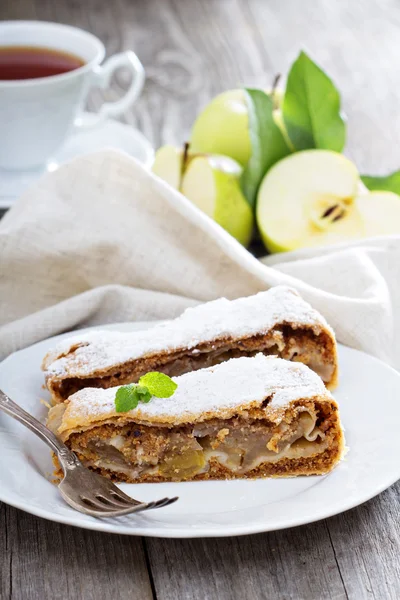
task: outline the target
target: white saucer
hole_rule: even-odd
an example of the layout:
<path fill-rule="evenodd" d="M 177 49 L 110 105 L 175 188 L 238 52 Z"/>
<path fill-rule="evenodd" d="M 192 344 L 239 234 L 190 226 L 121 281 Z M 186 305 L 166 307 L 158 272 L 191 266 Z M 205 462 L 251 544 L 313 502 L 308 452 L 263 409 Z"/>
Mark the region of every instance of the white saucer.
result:
<path fill-rule="evenodd" d="M 47 165 L 37 170 L 21 171 L 12 171 L 0 169 L 0 209 L 10 208 L 14 201 L 33 183 L 41 177 L 44 173 L 56 170 L 59 165 L 78 156 L 106 148 L 114 148 L 119 149 L 134 157 L 146 166 L 150 167 L 154 157 L 154 152 L 151 144 L 143 134 L 132 127 L 111 119 L 109 119 L 100 124 L 88 129 L 76 129 L 68 139 L 61 149 Z M 87 114 L 84 118 L 88 120 L 91 116 Z"/>
<path fill-rule="evenodd" d="M 345 458 L 330 475 L 322 477 L 169 483 L 121 484 L 124 491 L 138 499 L 148 501 L 166 497 L 179 496 L 179 501 L 170 506 L 141 514 L 111 519 L 97 519 L 75 511 L 66 504 L 51 481 L 53 468 L 49 449 L 36 437 L 11 418 L 0 413 L 0 500 L 38 516 L 58 522 L 95 530 L 132 535 L 187 538 L 194 537 L 230 536 L 269 531 L 305 524 L 340 513 L 364 502 L 383 491 L 400 477 L 400 437 L 397 432 L 400 415 L 400 374 L 371 356 L 339 345 L 340 384 L 334 395 L 339 403 L 349 451 Z M 38 418 L 45 420 L 46 410 L 40 400 L 49 400 L 48 392 L 42 389 L 44 378 L 40 365 L 44 354 L 59 341 L 71 334 L 62 335 L 43 341 L 12 355 L 0 364 L 0 387 L 25 409 Z M 150 327 L 148 323 L 130 323 L 103 327 L 112 330 L 131 331 Z"/>

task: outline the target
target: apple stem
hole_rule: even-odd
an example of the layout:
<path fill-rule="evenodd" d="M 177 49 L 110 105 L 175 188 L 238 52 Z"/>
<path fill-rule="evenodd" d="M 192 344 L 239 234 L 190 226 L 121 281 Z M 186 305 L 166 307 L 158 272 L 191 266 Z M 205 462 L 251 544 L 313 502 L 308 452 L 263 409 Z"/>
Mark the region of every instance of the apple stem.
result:
<path fill-rule="evenodd" d="M 275 75 L 273 81 L 271 88 L 271 94 L 274 94 L 281 78 L 281 74 L 279 73 Z"/>
<path fill-rule="evenodd" d="M 185 170 L 188 157 L 189 149 L 190 145 L 189 142 L 185 142 L 183 146 L 182 168 L 182 172 L 186 171 Z"/>
<path fill-rule="evenodd" d="M 275 93 L 278 86 L 279 82 L 281 78 L 281 74 L 279 73 L 275 75 L 272 83 L 271 92 L 270 96 L 272 100 L 274 109 L 275 108 L 279 108 L 276 105 L 275 97 Z"/>

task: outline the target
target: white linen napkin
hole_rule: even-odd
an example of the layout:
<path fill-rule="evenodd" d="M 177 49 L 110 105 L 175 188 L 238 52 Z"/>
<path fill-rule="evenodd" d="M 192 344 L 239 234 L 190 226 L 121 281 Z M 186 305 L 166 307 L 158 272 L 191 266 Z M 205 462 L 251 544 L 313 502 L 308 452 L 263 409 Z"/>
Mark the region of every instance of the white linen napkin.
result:
<path fill-rule="evenodd" d="M 400 299 L 400 236 L 369 239 L 347 245 L 275 255 L 259 261 L 216 224 L 181 195 L 145 169 L 133 159 L 119 152 L 108 150 L 79 158 L 48 175 L 23 195 L 0 222 L 0 358 L 44 338 L 73 328 L 114 322 L 174 318 L 186 307 L 222 296 L 233 298 L 254 293 L 281 283 L 295 287 L 334 327 L 339 341 L 372 354 L 400 368 L 400 321 L 397 311 Z"/>

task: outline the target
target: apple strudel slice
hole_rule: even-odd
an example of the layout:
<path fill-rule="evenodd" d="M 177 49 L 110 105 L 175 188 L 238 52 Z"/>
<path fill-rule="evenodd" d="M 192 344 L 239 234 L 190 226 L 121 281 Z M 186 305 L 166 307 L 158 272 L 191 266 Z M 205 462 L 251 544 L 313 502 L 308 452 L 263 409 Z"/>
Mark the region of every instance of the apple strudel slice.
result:
<path fill-rule="evenodd" d="M 342 456 L 344 441 L 337 404 L 318 376 L 306 366 L 259 353 L 255 356 L 231 359 L 221 364 L 173 378 L 178 387 L 170 398 L 153 398 L 124 413 L 116 412 L 115 397 L 120 387 L 104 389 L 87 388 L 77 392 L 65 402 L 52 407 L 49 412 L 48 425 L 77 455 L 84 465 L 116 481 L 148 482 L 269 477 L 326 474 L 335 466 Z"/>
<path fill-rule="evenodd" d="M 306 364 L 320 375 L 329 389 L 333 389 L 337 381 L 337 355 L 335 335 L 323 317 L 298 295 L 296 291 L 285 286 L 278 286 L 252 296 L 230 301 L 223 298 L 188 309 L 176 319 L 143 331 L 124 333 L 120 332 L 100 331 L 79 334 L 64 341 L 46 355 L 42 367 L 45 371 L 46 383 L 51 394 L 53 403 L 61 402 L 80 389 L 87 387 L 100 387 L 105 388 L 137 381 L 144 373 L 154 370 L 173 376 L 214 365 L 232 358 L 251 356 L 259 352 L 276 355 Z"/>

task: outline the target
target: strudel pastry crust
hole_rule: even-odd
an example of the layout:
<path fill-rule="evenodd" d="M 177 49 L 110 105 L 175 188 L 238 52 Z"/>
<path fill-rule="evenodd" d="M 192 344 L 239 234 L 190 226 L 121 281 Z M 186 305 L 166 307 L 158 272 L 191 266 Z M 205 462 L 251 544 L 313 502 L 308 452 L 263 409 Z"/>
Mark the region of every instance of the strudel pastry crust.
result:
<path fill-rule="evenodd" d="M 284 286 L 278 286 L 252 296 L 231 301 L 222 298 L 187 310 L 177 319 L 144 331 L 128 333 L 100 331 L 77 335 L 63 342 L 47 354 L 43 362 L 47 386 L 52 395 L 53 403 L 61 402 L 80 389 L 87 387 L 108 387 L 135 382 L 146 372 L 156 370 L 174 376 L 220 363 L 231 358 L 253 355 L 259 351 L 306 364 L 320 375 L 329 389 L 333 389 L 337 381 L 337 353 L 334 333 L 322 316 L 307 303 L 293 290 Z"/>
<path fill-rule="evenodd" d="M 143 482 L 244 478 L 325 474 L 330 471 L 341 458 L 344 442 L 337 404 L 318 376 L 303 364 L 290 362 L 274 357 L 267 357 L 260 353 L 254 357 L 243 357 L 174 378 L 179 387 L 172 397 L 167 399 L 155 398 L 127 413 L 116 413 L 114 402 L 117 388 L 86 388 L 76 393 L 65 402 L 50 408 L 48 425 L 78 456 L 85 465 L 116 481 Z"/>

